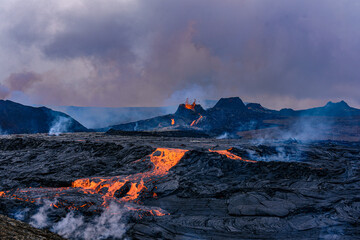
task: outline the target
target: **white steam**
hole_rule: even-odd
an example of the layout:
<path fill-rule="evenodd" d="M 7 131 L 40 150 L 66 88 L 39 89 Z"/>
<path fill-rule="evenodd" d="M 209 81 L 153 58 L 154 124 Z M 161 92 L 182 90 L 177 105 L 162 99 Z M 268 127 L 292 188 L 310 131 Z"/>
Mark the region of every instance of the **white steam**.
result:
<path fill-rule="evenodd" d="M 42 228 L 49 227 L 51 231 L 69 239 L 81 239 L 85 240 L 114 238 L 118 239 L 122 238 L 126 231 L 126 223 L 125 214 L 129 211 L 125 208 L 121 208 L 118 204 L 112 203 L 101 215 L 90 220 L 87 220 L 82 216 L 73 212 L 69 212 L 64 218 L 54 224 L 49 220 L 48 215 L 52 212 L 53 208 L 52 209 L 53 202 L 47 201 L 45 200 L 43 206 L 39 208 L 38 212 L 31 217 L 31 225 L 37 228 Z"/>
<path fill-rule="evenodd" d="M 269 141 L 276 140 L 280 140 L 307 141 L 313 141 L 333 139 L 334 137 L 334 128 L 336 131 L 336 127 L 333 120 L 328 118 L 312 118 L 302 117 L 296 120 L 289 120 L 291 121 L 286 123 L 282 123 L 277 127 L 272 127 L 254 130 L 255 131 L 247 131 L 246 137 L 251 139 L 251 144 L 257 145 L 265 143 Z"/>
<path fill-rule="evenodd" d="M 325 140 L 331 136 L 332 127 L 333 123 L 332 121 L 327 119 L 325 120 L 317 119 L 301 118 L 301 119 L 296 122 L 296 123 L 292 125 L 288 131 L 283 131 L 282 134 L 282 139 L 294 139 L 304 141 Z"/>
<path fill-rule="evenodd" d="M 299 151 L 298 151 L 295 153 L 290 153 L 286 151 L 283 147 L 276 147 L 276 154 L 271 154 L 264 156 L 259 156 L 255 151 L 248 149 L 246 150 L 249 155 L 249 158 L 258 161 L 263 161 L 267 162 L 274 161 L 284 162 L 295 161 L 299 161 L 301 152 Z"/>
<path fill-rule="evenodd" d="M 49 212 L 52 207 L 51 206 L 55 203 L 48 200 L 44 200 L 44 205 L 41 207 L 39 209 L 37 213 L 31 217 L 31 219 L 30 224 L 36 228 L 44 228 L 48 226 L 49 225 L 48 216 L 47 216 Z"/>
<path fill-rule="evenodd" d="M 62 133 L 67 132 L 69 127 L 71 123 L 71 119 L 70 118 L 59 116 L 61 117 L 57 117 L 53 122 L 51 127 L 49 131 L 49 135 L 55 135 L 57 136 Z"/>
<path fill-rule="evenodd" d="M 74 216 L 74 212 L 71 212 L 67 214 L 65 218 L 64 218 L 53 226 L 52 229 L 52 231 L 57 233 L 62 236 L 66 238 L 69 238 L 74 235 L 78 235 L 77 232 L 79 228 L 83 225 L 84 225 L 84 221 L 82 216 L 77 216 L 79 217 Z"/>
<path fill-rule="evenodd" d="M 17 211 L 12 217 L 17 220 L 22 221 L 26 220 L 25 219 L 26 214 L 31 210 L 28 208 L 26 208 L 20 211 Z"/>
<path fill-rule="evenodd" d="M 220 135 L 217 137 L 215 138 L 218 139 L 228 139 L 229 138 L 229 134 L 226 132 L 224 132 L 224 133 Z"/>

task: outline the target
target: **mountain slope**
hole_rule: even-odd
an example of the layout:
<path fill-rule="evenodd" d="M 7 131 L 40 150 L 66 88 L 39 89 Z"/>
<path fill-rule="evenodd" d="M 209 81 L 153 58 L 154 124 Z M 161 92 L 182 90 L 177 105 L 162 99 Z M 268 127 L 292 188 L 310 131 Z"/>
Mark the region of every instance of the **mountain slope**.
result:
<path fill-rule="evenodd" d="M 312 108 L 303 110 L 299 110 L 285 109 L 280 110 L 281 115 L 286 116 L 326 116 L 339 117 L 360 116 L 360 110 L 349 106 L 345 101 L 336 102 L 336 103 L 329 101 L 325 106 L 321 107 Z"/>
<path fill-rule="evenodd" d="M 231 98 L 222 98 L 216 103 L 214 107 L 204 110 L 199 104 L 180 104 L 177 111 L 175 113 L 130 123 L 117 125 L 109 127 L 116 130 L 129 131 L 167 131 L 171 130 L 190 131 L 188 130 L 202 131 L 211 136 L 218 136 L 219 134 L 228 133 L 234 134 L 238 132 L 249 131 L 270 128 L 291 126 L 296 125 L 298 130 L 304 131 L 304 125 L 314 125 L 313 121 L 318 117 L 326 117 L 327 132 L 333 131 L 330 127 L 336 118 L 347 118 L 332 126 L 343 132 L 345 126 L 357 123 L 353 118 L 360 115 L 360 110 L 349 106 L 346 102 L 342 101 L 337 103 L 329 102 L 325 106 L 303 110 L 283 109 L 279 111 L 268 109 L 263 107 L 257 103 L 249 103 L 245 105 L 239 97 L 233 97 Z M 312 132 L 316 132 L 317 129 L 313 129 Z"/>
<path fill-rule="evenodd" d="M 216 103 L 214 107 L 204 110 L 201 105 L 195 103 L 191 104 L 186 103 L 180 105 L 175 113 L 130 123 L 111 126 L 108 128 L 125 131 L 137 131 L 168 130 L 201 130 L 209 133 L 216 134 L 227 131 L 233 131 L 234 129 L 241 128 L 248 124 L 251 120 L 253 125 L 262 125 L 262 120 L 270 117 L 274 117 L 277 111 L 256 111 L 247 107 L 239 97 L 232 97 L 230 98 L 222 98 Z"/>
<path fill-rule="evenodd" d="M 33 133 L 47 133 L 51 130 L 55 133 L 60 131 L 63 132 L 82 132 L 89 130 L 68 115 L 61 112 L 54 111 L 48 108 L 44 107 L 39 107 L 39 108 L 27 106 L 14 102 L 7 100 L 0 100 L 0 133 L 12 134 Z"/>

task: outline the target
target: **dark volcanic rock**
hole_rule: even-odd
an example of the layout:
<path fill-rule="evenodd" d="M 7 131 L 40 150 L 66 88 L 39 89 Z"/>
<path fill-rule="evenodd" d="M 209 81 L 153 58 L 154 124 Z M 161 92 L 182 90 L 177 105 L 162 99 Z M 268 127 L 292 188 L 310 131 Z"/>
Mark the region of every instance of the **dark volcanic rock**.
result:
<path fill-rule="evenodd" d="M 346 102 L 342 101 L 335 103 L 334 103 L 330 101 L 326 105 L 322 107 L 312 108 L 304 110 L 300 110 L 296 111 L 291 109 L 282 109 L 280 112 L 281 115 L 288 116 L 323 116 L 338 117 L 342 117 L 359 116 L 360 114 L 360 110 L 355 108 L 350 107 Z"/>
<path fill-rule="evenodd" d="M 247 108 L 246 107 L 242 100 L 238 97 L 232 97 L 228 98 L 222 98 L 217 102 L 213 108 L 214 109 L 221 110 L 240 111 L 246 111 Z"/>
<path fill-rule="evenodd" d="M 48 133 L 51 127 L 55 124 L 60 121 L 65 121 L 62 124 L 66 125 L 63 130 L 65 132 L 84 132 L 89 131 L 85 127 L 75 120 L 68 115 L 60 112 L 54 111 L 48 108 L 44 107 L 35 108 L 35 107 L 26 106 L 7 100 L 0 100 L 0 133 L 12 134 L 29 133 Z"/>
<path fill-rule="evenodd" d="M 249 103 L 245 106 L 242 100 L 238 97 L 232 97 L 230 98 L 222 98 L 216 103 L 214 107 L 204 110 L 200 105 L 190 104 L 180 104 L 175 114 L 171 114 L 140 121 L 112 126 L 110 127 L 116 130 L 129 131 L 160 131 L 158 132 L 173 130 L 202 132 L 213 137 L 228 138 L 240 138 L 254 135 L 260 138 L 280 138 L 284 135 L 292 136 L 293 135 L 298 135 L 305 138 L 311 135 L 311 140 L 322 140 L 326 139 L 341 140 L 349 140 L 340 134 L 349 136 L 354 140 L 359 131 L 360 110 L 351 107 L 343 101 L 336 103 L 330 102 L 323 107 L 304 110 L 283 109 L 279 111 L 268 109 L 263 107 L 257 103 Z M 332 137 L 334 132 L 338 132 L 336 137 Z M 322 138 L 322 136 L 329 136 L 329 138 Z M 319 119 L 319 117 L 324 117 L 324 119 Z M 148 132 L 143 134 L 147 136 Z"/>
<path fill-rule="evenodd" d="M 85 142 L 63 141 L 50 141 L 33 138 L 2 138 L 0 141 L 0 178 L 3 179 L 0 190 L 7 190 L 22 187 L 66 187 L 71 185 L 71 182 L 79 178 L 98 176 L 112 176 L 125 174 L 129 174 L 133 171 L 138 172 L 149 168 L 146 166 L 137 165 L 135 170 L 129 167 L 123 168 L 123 166 L 139 159 L 151 153 L 155 149 L 146 145 L 140 146 L 124 146 L 113 143 L 105 142 Z"/>
<path fill-rule="evenodd" d="M 273 114 L 271 115 L 277 114 L 277 111 L 268 109 L 263 107 L 261 104 L 257 103 L 250 103 L 246 104 L 247 109 L 248 109 L 256 113 L 265 114 Z"/>
<path fill-rule="evenodd" d="M 210 136 L 201 131 L 190 130 L 184 131 L 185 130 L 169 131 L 126 131 L 111 129 L 106 132 L 106 134 L 110 135 L 131 136 L 135 136 L 164 137 L 179 137 L 183 138 L 183 137 L 204 138 L 209 138 Z"/>
<path fill-rule="evenodd" d="M 111 126 L 110 125 L 110 129 L 126 131 L 150 131 L 174 129 L 175 130 L 188 130 L 192 131 L 191 124 L 202 116 L 206 112 L 201 106 L 197 104 L 191 109 L 186 108 L 184 104 L 180 104 L 175 114 L 171 114 L 157 117 L 130 123 Z"/>
<path fill-rule="evenodd" d="M 127 221 L 126 236 L 131 239 L 303 239 L 355 239 L 360 237 L 359 223 L 360 195 L 359 189 L 360 163 L 360 143 L 324 141 L 320 142 L 304 143 L 295 141 L 279 142 L 265 142 L 260 145 L 254 145 L 241 140 L 229 140 L 158 137 L 103 135 L 88 134 L 85 141 L 75 141 L 84 135 L 70 134 L 59 138 L 41 137 L 5 138 L 0 141 L 0 181 L 1 190 L 10 190 L 9 195 L 21 192 L 23 187 L 36 186 L 51 187 L 63 185 L 61 181 L 70 181 L 86 177 L 100 177 L 119 176 L 110 180 L 114 182 L 123 177 L 145 173 L 154 167 L 147 156 L 152 153 L 159 147 L 189 149 L 176 165 L 171 168 L 165 175 L 154 176 L 143 182 L 145 187 L 130 209 L 162 209 L 165 214 L 161 216 L 155 216 L 148 213 L 143 215 L 138 211 L 130 211 Z M 50 221 L 58 222 L 65 217 L 68 210 L 64 207 L 71 201 L 87 206 L 74 211 L 78 214 L 82 213 L 86 219 L 96 219 L 99 215 L 97 206 L 101 206 L 101 196 L 111 188 L 104 187 L 99 194 L 85 194 L 75 188 L 67 188 L 57 196 L 59 206 L 51 211 Z M 0 209 L 2 213 L 11 216 L 20 209 L 31 209 L 34 213 L 40 204 L 14 199 L 0 198 Z M 116 200 L 126 196 L 134 186 L 126 182 L 115 194 Z M 227 149 L 231 146 L 235 147 L 228 151 L 245 160 L 255 160 L 256 162 L 243 161 L 237 158 L 229 158 L 217 152 L 209 152 L 209 147 L 214 151 Z M 37 193 L 45 199 L 49 198 L 53 188 L 39 188 Z M 159 150 L 153 156 L 160 156 L 164 153 Z M 117 216 L 118 212 L 113 212 L 111 216 Z M 28 222 L 31 215 L 24 219 Z M 64 189 L 53 189 L 58 192 Z"/>

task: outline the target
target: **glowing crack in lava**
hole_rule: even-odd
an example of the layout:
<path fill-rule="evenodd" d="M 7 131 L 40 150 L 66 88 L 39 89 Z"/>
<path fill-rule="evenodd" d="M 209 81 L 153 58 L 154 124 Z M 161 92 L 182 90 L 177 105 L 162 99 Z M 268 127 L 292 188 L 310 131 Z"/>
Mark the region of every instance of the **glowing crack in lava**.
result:
<path fill-rule="evenodd" d="M 146 183 L 152 182 L 155 178 L 165 176 L 172 167 L 176 165 L 188 150 L 164 148 L 157 148 L 152 154 L 140 160 L 146 161 L 148 158 L 152 164 L 152 169 L 144 173 L 139 173 L 127 176 L 105 177 L 98 177 L 79 179 L 72 183 L 72 187 L 54 188 L 33 188 L 17 189 L 13 191 L 0 192 L 0 197 L 16 199 L 33 203 L 41 199 L 58 199 L 58 203 L 51 206 L 57 208 L 61 207 L 73 210 L 77 210 L 84 207 L 90 207 L 94 205 L 99 205 L 107 208 L 112 200 L 119 203 L 130 202 L 136 203 L 141 193 L 147 191 Z M 161 216 L 167 214 L 163 209 L 151 209 L 144 206 L 139 207 L 134 205 L 130 206 L 126 206 L 129 210 L 144 211 L 152 215 Z M 66 200 L 70 196 L 72 200 L 76 199 L 74 203 Z"/>
<path fill-rule="evenodd" d="M 173 119 L 171 119 L 171 125 L 174 125 L 175 124 L 175 120 Z"/>
<path fill-rule="evenodd" d="M 171 168 L 176 165 L 188 150 L 176 149 L 158 148 L 149 156 L 154 168 L 146 173 L 140 173 L 124 177 L 99 178 L 101 177 L 80 179 L 73 182 L 72 187 L 75 188 L 79 188 L 86 193 L 90 194 L 99 193 L 103 194 L 104 204 L 106 204 L 109 200 L 113 200 L 117 194 L 121 196 L 126 184 L 128 184 L 127 188 L 130 188 L 125 196 L 120 199 L 123 201 L 135 201 L 139 196 L 140 192 L 146 188 L 145 183 L 150 182 L 155 177 L 160 177 L 166 175 Z"/>
<path fill-rule="evenodd" d="M 139 173 L 127 176 L 103 177 L 96 177 L 79 179 L 74 181 L 71 187 L 53 188 L 26 188 L 0 192 L 0 197 L 35 203 L 42 199 L 57 200 L 57 203 L 53 203 L 51 207 L 58 208 L 65 208 L 71 210 L 79 210 L 80 208 L 95 209 L 94 211 L 98 211 L 103 208 L 107 208 L 111 201 L 126 204 L 125 206 L 128 210 L 135 211 L 139 211 L 143 213 L 158 216 L 163 216 L 169 213 L 160 208 L 138 205 L 139 201 L 139 196 L 148 192 L 150 196 L 157 197 L 156 193 L 151 194 L 151 190 L 148 190 L 146 186 L 152 185 L 159 177 L 163 177 L 167 175 L 170 169 L 178 163 L 188 150 L 181 149 L 161 148 L 157 148 L 153 153 L 137 161 L 145 161 L 150 160 L 152 166 L 151 170 L 143 173 Z M 257 162 L 244 159 L 229 152 L 232 149 L 224 150 L 213 150 L 209 149 L 209 151 L 224 155 L 228 158 L 248 162 Z"/>
<path fill-rule="evenodd" d="M 209 149 L 210 152 L 215 152 L 219 154 L 224 155 L 229 158 L 235 160 L 240 160 L 242 161 L 255 163 L 257 161 L 244 159 L 228 151 L 232 150 L 232 148 L 229 149 L 225 150 L 215 150 Z"/>
<path fill-rule="evenodd" d="M 194 109 L 196 105 L 196 98 L 192 104 L 189 104 L 188 98 L 187 97 L 185 104 L 185 108 L 187 109 L 194 110 Z"/>

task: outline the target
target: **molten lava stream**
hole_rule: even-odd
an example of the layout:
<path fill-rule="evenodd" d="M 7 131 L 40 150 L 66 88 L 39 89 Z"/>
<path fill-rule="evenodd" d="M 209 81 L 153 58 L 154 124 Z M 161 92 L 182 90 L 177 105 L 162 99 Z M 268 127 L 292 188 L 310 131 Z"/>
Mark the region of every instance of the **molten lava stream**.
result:
<path fill-rule="evenodd" d="M 25 201 L 34 202 L 43 198 L 48 199 L 55 199 L 60 196 L 65 197 L 81 192 L 86 195 L 89 194 L 96 199 L 102 198 L 102 206 L 108 208 L 110 201 L 123 202 L 136 202 L 142 191 L 146 188 L 145 183 L 152 181 L 154 177 L 160 177 L 166 175 L 171 168 L 176 165 L 188 150 L 164 148 L 157 148 L 153 153 L 148 156 L 154 167 L 149 171 L 144 173 L 139 173 L 127 176 L 120 176 L 104 178 L 99 177 L 79 179 L 73 182 L 71 188 L 32 188 L 18 189 L 15 191 L 0 192 L 0 197 L 20 200 Z M 95 204 L 91 202 L 83 203 L 85 202 L 72 203 L 65 200 L 61 200 L 56 204 L 51 205 L 56 208 L 63 207 L 72 210 L 77 210 L 83 207 L 88 207 Z M 162 216 L 168 214 L 160 208 L 155 209 L 144 206 L 134 206 L 129 208 L 130 210 L 146 212 L 148 214 L 159 216 Z"/>
<path fill-rule="evenodd" d="M 229 158 L 231 159 L 244 161 L 246 162 L 250 162 L 254 163 L 257 161 L 244 159 L 238 156 L 233 154 L 234 153 L 232 153 L 228 151 L 232 149 L 231 148 L 227 150 L 215 150 L 209 149 L 210 152 L 215 152 L 219 154 L 224 155 Z"/>
<path fill-rule="evenodd" d="M 192 126 L 197 125 L 199 122 L 203 117 L 201 114 L 200 117 L 196 120 L 195 120 L 189 125 Z"/>
<path fill-rule="evenodd" d="M 117 200 L 116 194 L 120 194 L 121 198 L 120 201 L 136 201 L 142 190 L 146 189 L 145 183 L 152 180 L 152 178 L 166 175 L 171 168 L 177 164 L 187 151 L 182 149 L 176 149 L 158 148 L 149 156 L 151 163 L 152 161 L 153 166 L 152 170 L 144 173 L 140 173 L 128 176 L 121 177 L 121 176 L 106 178 L 95 177 L 95 178 L 78 179 L 72 183 L 72 188 L 80 188 L 84 193 L 91 194 L 101 194 L 104 201 L 103 204 L 106 206 L 109 200 Z M 124 197 L 122 192 L 127 193 Z"/>

